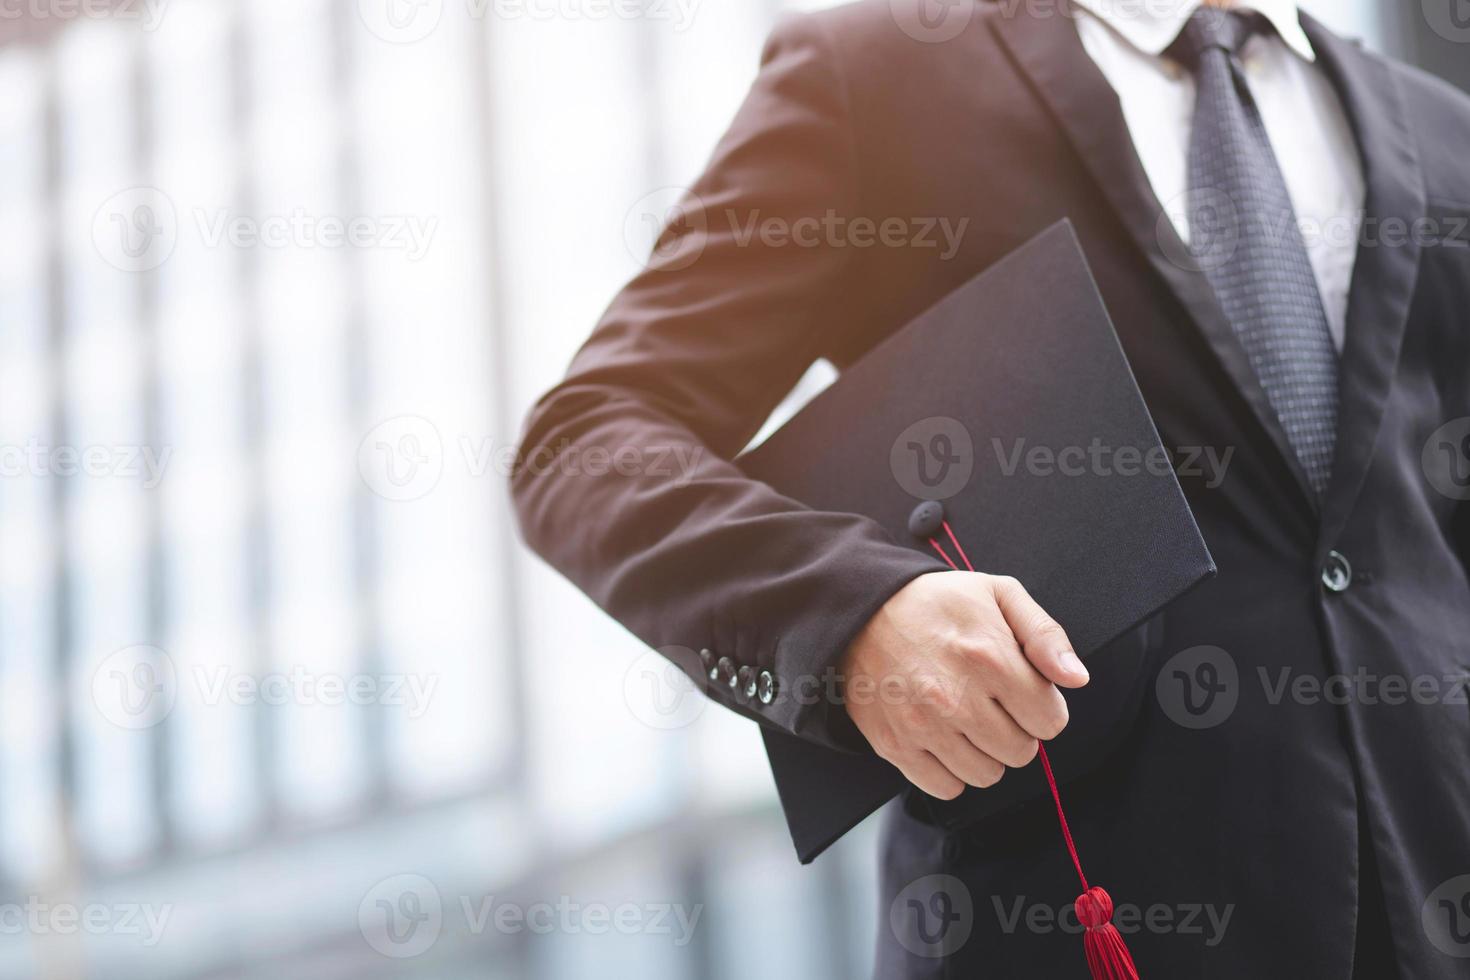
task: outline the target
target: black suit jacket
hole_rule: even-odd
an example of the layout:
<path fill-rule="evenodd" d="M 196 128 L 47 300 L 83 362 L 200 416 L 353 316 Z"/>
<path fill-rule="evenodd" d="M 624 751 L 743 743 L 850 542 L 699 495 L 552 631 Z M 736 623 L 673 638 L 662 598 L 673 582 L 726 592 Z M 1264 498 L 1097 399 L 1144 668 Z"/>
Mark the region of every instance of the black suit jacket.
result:
<path fill-rule="evenodd" d="M 1316 502 L 1205 276 L 1174 259 L 1186 254 L 1152 193 L 1111 88 L 1084 51 L 1065 7 L 1041 17 L 1027 4 L 974 4 L 955 37 L 935 43 L 914 38 L 903 3 L 867 2 L 790 20 L 773 35 L 753 89 L 647 269 L 619 295 L 567 374 L 532 412 L 513 492 L 528 542 L 630 629 L 700 675 L 692 651 L 709 650 L 784 678 L 821 677 L 873 611 L 911 578 L 944 566 L 895 543 L 862 517 L 808 511 L 745 477 L 729 462 L 816 357 L 843 366 L 996 259 L 1063 217 L 1073 220 L 1166 446 L 1234 451 L 1222 483 L 1182 473 L 1181 478 L 1220 573 L 1130 640 L 1139 655 L 1116 658 L 1136 696 L 1071 739 L 1107 739 L 1120 747 L 1068 783 L 1068 805 L 1089 872 L 1121 903 L 1170 913 L 1135 917 L 1129 940 L 1145 977 L 1349 977 L 1356 916 L 1360 833 L 1377 853 L 1400 970 L 1415 978 L 1463 976 L 1470 899 L 1458 906 L 1457 876 L 1470 875 L 1470 711 L 1453 687 L 1470 666 L 1470 512 L 1425 455 L 1432 433 L 1470 412 L 1470 164 L 1470 100 L 1435 79 L 1367 52 L 1302 18 L 1353 125 L 1368 181 L 1367 215 L 1349 305 L 1336 470 L 1324 501 Z M 894 817 L 886 850 L 880 975 L 1080 976 L 1078 939 L 1025 913 L 1040 904 L 1060 913 L 1077 891 L 1044 799 L 975 820 L 923 801 Z M 936 959 L 889 927 L 889 899 L 902 911 L 906 886 L 948 873 L 971 916 L 963 939 Z M 720 685 L 709 693 L 763 724 L 834 746 L 855 749 L 830 698 L 779 697 L 770 705 L 734 697 Z M 679 473 L 651 466 L 604 477 L 570 477 L 547 461 L 570 446 L 646 454 L 677 446 L 696 464 Z M 770 218 L 791 229 L 802 218 L 846 229 L 797 244 L 748 233 Z M 954 256 L 916 240 L 927 222 L 969 222 Z M 867 243 L 857 222 L 897 219 L 909 233 Z M 1439 692 L 1391 705 L 1394 678 Z M 1341 592 L 1323 585 L 1346 561 L 1352 574 Z"/>

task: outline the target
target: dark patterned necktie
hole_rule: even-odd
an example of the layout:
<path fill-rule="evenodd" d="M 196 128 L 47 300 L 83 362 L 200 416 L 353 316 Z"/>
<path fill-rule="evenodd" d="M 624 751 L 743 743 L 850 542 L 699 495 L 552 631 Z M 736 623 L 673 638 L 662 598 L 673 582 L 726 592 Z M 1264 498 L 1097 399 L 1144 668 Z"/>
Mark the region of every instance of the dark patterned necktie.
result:
<path fill-rule="evenodd" d="M 1203 6 L 1192 15 L 1168 53 L 1196 77 L 1197 97 L 1188 161 L 1188 204 L 1191 232 L 1190 254 L 1206 274 L 1314 490 L 1321 496 L 1327 485 L 1333 461 L 1339 397 L 1339 365 L 1320 291 L 1281 171 L 1237 56 L 1246 41 L 1265 26 L 1262 18 Z"/>

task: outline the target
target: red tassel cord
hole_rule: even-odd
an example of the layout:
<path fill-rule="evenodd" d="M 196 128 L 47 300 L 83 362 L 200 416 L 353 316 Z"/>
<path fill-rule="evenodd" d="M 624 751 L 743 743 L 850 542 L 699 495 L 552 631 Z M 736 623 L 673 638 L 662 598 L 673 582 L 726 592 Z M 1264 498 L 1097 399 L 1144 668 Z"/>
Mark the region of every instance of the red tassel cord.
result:
<path fill-rule="evenodd" d="M 1103 888 L 1089 886 L 1063 809 L 1059 790 L 1045 746 L 1040 744 L 1039 755 L 1056 808 L 1063 835 L 1084 893 L 1076 900 L 1075 907 L 1078 920 L 1084 928 L 1084 949 L 1093 980 L 1139 980 L 1137 969 L 1120 933 L 1112 922 L 1114 907 L 1112 899 Z M 968 571 L 976 571 L 949 524 L 946 520 L 941 526 Z M 936 537 L 928 541 L 952 569 L 961 570 Z"/>

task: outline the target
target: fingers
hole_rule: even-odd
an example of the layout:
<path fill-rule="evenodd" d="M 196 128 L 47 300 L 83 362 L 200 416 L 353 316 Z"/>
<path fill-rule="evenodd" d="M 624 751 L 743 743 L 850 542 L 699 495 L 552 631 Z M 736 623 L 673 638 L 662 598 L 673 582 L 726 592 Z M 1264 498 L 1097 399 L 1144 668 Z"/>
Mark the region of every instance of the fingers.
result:
<path fill-rule="evenodd" d="M 1023 729 L 1001 705 L 988 696 L 972 706 L 962 726 L 963 734 L 969 742 L 988 757 L 1009 768 L 1020 769 L 1030 764 L 1038 754 L 1039 746 L 1038 737 Z"/>
<path fill-rule="evenodd" d="M 986 632 L 969 636 L 966 641 L 969 660 L 981 682 L 966 689 L 971 692 L 965 707 L 971 716 L 989 718 L 987 701 L 991 707 L 997 702 L 1012 721 L 1033 739 L 1048 741 L 1058 736 L 1066 726 L 1069 716 L 1065 700 L 1056 686 L 1036 671 L 1028 661 L 1005 623 L 998 623 Z"/>
<path fill-rule="evenodd" d="M 993 580 L 995 600 L 1026 658 L 1041 675 L 1054 684 L 1066 688 L 1081 688 L 1089 682 L 1091 676 L 1073 650 L 1071 643 L 1062 627 L 1053 620 L 1015 578 L 999 577 Z"/>
<path fill-rule="evenodd" d="M 986 789 L 996 784 L 1004 774 L 1005 766 L 994 758 L 979 749 L 960 733 L 952 732 L 933 747 L 930 752 L 950 773 L 968 785 Z"/>
<path fill-rule="evenodd" d="M 953 800 L 965 790 L 965 782 L 954 775 L 939 759 L 929 752 L 921 751 L 887 760 L 899 769 L 906 780 L 930 796 L 943 800 Z"/>

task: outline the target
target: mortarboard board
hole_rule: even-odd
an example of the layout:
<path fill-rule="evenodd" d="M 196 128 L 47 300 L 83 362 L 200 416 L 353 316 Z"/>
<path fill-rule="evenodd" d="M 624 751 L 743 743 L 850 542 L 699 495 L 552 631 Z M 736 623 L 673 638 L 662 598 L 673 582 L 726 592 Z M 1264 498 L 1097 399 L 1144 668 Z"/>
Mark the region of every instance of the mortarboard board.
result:
<path fill-rule="evenodd" d="M 1014 576 L 1066 630 L 1078 654 L 1087 658 L 1214 573 L 1213 563 L 1143 400 L 1070 223 L 1063 220 L 999 261 L 874 348 L 767 440 L 737 461 L 747 474 L 812 508 L 861 514 L 878 522 L 896 541 L 944 558 L 951 565 Z M 900 793 L 920 793 L 877 754 L 838 751 L 768 728 L 762 731 L 778 793 L 800 860 L 807 863 L 874 811 Z M 955 819 L 979 819 L 1050 789 L 1066 832 L 1051 761 L 1044 748 L 1036 764 L 987 789 L 969 789 L 945 809 Z M 1136 673 L 1104 661 L 1092 664 L 1093 682 L 1068 696 L 1075 730 L 1102 730 L 1110 726 L 1085 724 L 1086 716 L 1122 715 L 1128 698 L 1137 696 Z M 1096 976 L 1137 976 L 1109 920 L 1112 902 L 1084 880 L 1078 915 L 1088 925 L 1088 957 Z M 1052 746 L 1060 778 L 1090 768 L 1113 745 L 1092 738 L 1069 741 L 1066 732 Z"/>

